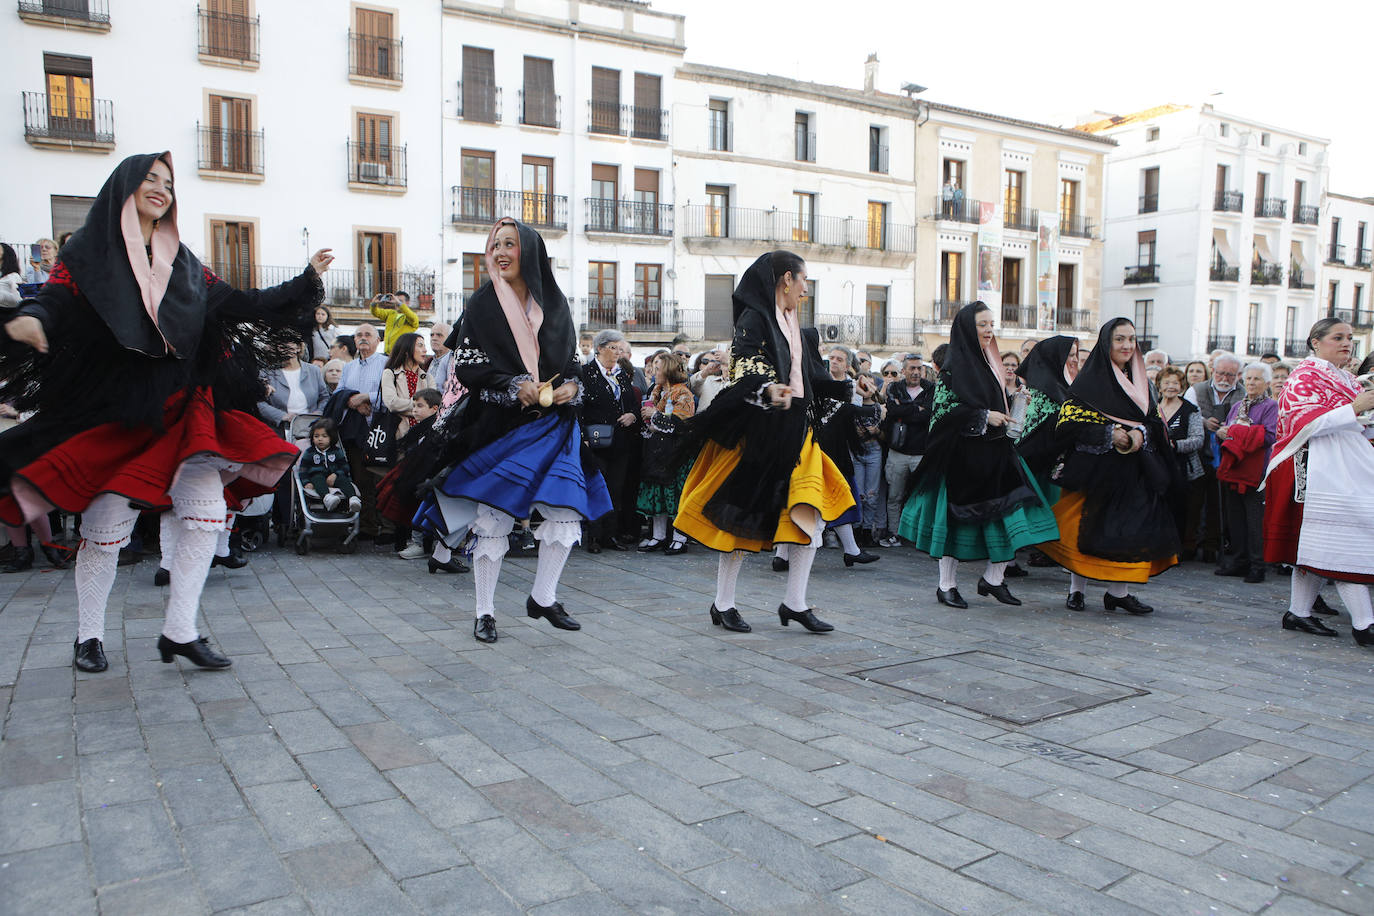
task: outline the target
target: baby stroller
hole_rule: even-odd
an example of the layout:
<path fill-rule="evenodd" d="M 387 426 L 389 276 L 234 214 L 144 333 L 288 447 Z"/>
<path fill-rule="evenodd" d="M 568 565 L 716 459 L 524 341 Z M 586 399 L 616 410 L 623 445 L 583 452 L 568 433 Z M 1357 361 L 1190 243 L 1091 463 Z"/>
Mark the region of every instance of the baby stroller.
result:
<path fill-rule="evenodd" d="M 271 515 L 275 500 L 275 494 L 271 493 L 249 498 L 238 512 L 235 522 L 235 529 L 238 533 L 242 549 L 249 552 L 256 551 L 267 540 Z"/>
<path fill-rule="evenodd" d="M 303 446 L 302 453 L 294 464 L 290 473 L 292 493 L 292 529 L 295 534 L 295 550 L 300 555 L 309 555 L 313 537 L 318 533 L 317 526 L 322 526 L 331 532 L 343 535 L 337 546 L 339 552 L 347 554 L 356 552 L 361 512 L 348 510 L 346 502 L 334 510 L 325 509 L 323 495 L 307 491 L 298 473 L 301 460 L 305 454 Z M 300 445 L 307 444 L 311 425 L 319 417 L 315 415 L 300 415 L 293 420 L 290 432 L 291 439 Z"/>

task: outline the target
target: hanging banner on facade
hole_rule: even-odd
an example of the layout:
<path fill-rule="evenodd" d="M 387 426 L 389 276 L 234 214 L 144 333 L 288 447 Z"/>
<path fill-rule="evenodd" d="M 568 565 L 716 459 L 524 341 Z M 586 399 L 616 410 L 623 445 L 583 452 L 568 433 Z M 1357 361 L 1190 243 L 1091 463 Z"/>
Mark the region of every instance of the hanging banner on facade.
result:
<path fill-rule="evenodd" d="M 1037 317 L 1036 326 L 1038 330 L 1052 332 L 1056 329 L 1058 265 L 1059 213 L 1040 210 L 1039 218 L 1037 273 Z"/>
<path fill-rule="evenodd" d="M 978 287 L 980 298 L 986 301 L 991 298 L 999 298 L 980 295 L 986 292 L 1000 292 L 1002 285 L 1003 247 L 1003 205 L 1000 201 L 995 203 L 987 202 L 980 202 L 978 246 Z"/>

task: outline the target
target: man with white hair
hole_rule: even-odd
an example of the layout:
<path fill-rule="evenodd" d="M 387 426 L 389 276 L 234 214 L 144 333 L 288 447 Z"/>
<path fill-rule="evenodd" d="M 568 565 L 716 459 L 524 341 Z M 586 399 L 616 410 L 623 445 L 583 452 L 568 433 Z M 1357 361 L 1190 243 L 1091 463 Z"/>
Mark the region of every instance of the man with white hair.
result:
<path fill-rule="evenodd" d="M 1199 382 L 1191 387 L 1185 397 L 1197 406 L 1203 419 L 1204 431 L 1204 444 L 1201 455 L 1204 472 L 1203 526 L 1199 544 L 1204 562 L 1214 563 L 1222 546 L 1223 530 L 1221 491 L 1216 476 L 1216 469 L 1220 462 L 1219 445 L 1214 434 L 1224 424 L 1233 404 L 1242 399 L 1243 391 L 1238 383 L 1242 363 L 1234 353 L 1223 351 L 1212 358 L 1212 378 Z M 1187 542 L 1194 532 L 1186 532 L 1182 559 L 1191 559 L 1195 551 Z"/>
<path fill-rule="evenodd" d="M 452 331 L 452 326 L 444 322 L 435 322 L 430 329 L 430 347 L 433 352 L 434 356 L 427 370 L 430 377 L 430 386 L 442 392 L 450 372 L 452 361 L 452 352 L 445 346 L 445 342 Z"/>
<path fill-rule="evenodd" d="M 1147 369 L 1152 367 L 1156 369 L 1161 369 L 1168 365 L 1170 361 L 1167 352 L 1160 349 L 1154 349 L 1147 352 L 1144 357 L 1144 363 Z"/>
<path fill-rule="evenodd" d="M 347 408 L 367 418 L 380 392 L 381 379 L 388 357 L 380 348 L 380 336 L 375 326 L 364 322 L 354 330 L 354 339 L 357 350 L 357 358 L 345 365 L 340 377 L 339 388 L 357 392 L 348 399 Z M 360 518 L 360 539 L 370 540 L 378 537 L 381 529 L 381 520 L 376 508 L 376 486 L 378 478 L 365 464 L 362 443 L 343 440 L 345 453 L 349 461 L 351 477 L 360 490 L 363 506 Z"/>

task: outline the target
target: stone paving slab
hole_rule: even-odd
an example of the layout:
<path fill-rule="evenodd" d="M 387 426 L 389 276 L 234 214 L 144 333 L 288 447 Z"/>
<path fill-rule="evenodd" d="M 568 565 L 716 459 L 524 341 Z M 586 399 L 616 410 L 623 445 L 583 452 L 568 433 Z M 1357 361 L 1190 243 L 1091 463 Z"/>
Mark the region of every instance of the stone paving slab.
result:
<path fill-rule="evenodd" d="M 1064 611 L 1065 574 L 1042 568 L 1010 583 L 1023 608 L 976 600 L 962 613 L 934 604 L 935 564 L 910 549 L 883 550 L 881 563 L 845 570 L 833 550 L 818 556 L 809 595 L 836 632 L 818 636 L 771 620 L 784 580 L 761 557 L 747 561 L 737 594 L 752 634 L 726 634 L 705 618 L 714 592 L 715 558 L 696 547 L 679 559 L 574 551 L 559 596 L 584 630 L 558 632 L 522 615 L 535 561 L 508 558 L 498 596 L 500 642 L 486 647 L 471 640 L 471 577 L 433 576 L 381 549 L 346 557 L 263 549 L 243 571 L 212 570 L 203 601 L 206 632 L 236 660 L 228 672 L 159 663 L 155 649 L 165 592 L 151 586 L 152 563 L 120 569 L 110 603 L 106 674 L 75 673 L 70 664 L 75 594 L 72 573 L 37 570 L 0 579 L 0 913 L 792 913 L 1371 913 L 1374 903 L 1374 706 L 1367 701 L 1374 658 L 1343 637 L 1324 641 L 1280 630 L 1288 580 L 1247 586 L 1194 565 L 1168 572 L 1141 590 L 1158 611 L 1146 619 L 1106 613 Z M 896 687 L 873 675 L 899 672 Z"/>

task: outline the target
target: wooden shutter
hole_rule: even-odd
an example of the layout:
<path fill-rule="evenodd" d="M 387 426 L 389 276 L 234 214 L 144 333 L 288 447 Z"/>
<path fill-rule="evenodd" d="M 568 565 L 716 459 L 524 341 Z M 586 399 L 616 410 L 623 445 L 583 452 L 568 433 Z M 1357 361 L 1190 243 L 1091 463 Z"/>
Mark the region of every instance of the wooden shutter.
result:
<path fill-rule="evenodd" d="M 620 84 L 620 70 L 597 67 L 593 67 L 592 74 L 592 96 L 593 102 L 619 106 Z"/>
<path fill-rule="evenodd" d="M 395 233 L 388 232 L 380 234 L 381 240 L 381 277 L 380 282 L 382 290 L 389 292 L 393 292 L 399 289 L 397 262 L 397 238 Z"/>
<path fill-rule="evenodd" d="M 525 123 L 541 126 L 555 126 L 557 120 L 555 109 L 553 63 L 550 59 L 525 56 L 524 61 L 524 98 L 523 115 Z"/>
<path fill-rule="evenodd" d="M 634 173 L 634 191 L 639 192 L 647 192 L 657 196 L 659 189 L 660 174 L 658 170 L 635 168 Z"/>
<path fill-rule="evenodd" d="M 634 102 L 635 106 L 644 109 L 651 109 L 658 110 L 661 106 L 661 76 L 636 72 L 635 77 Z"/>
<path fill-rule="evenodd" d="M 390 41 L 391 35 L 392 17 L 390 13 L 365 9 L 357 9 L 357 30 L 361 35 Z"/>

